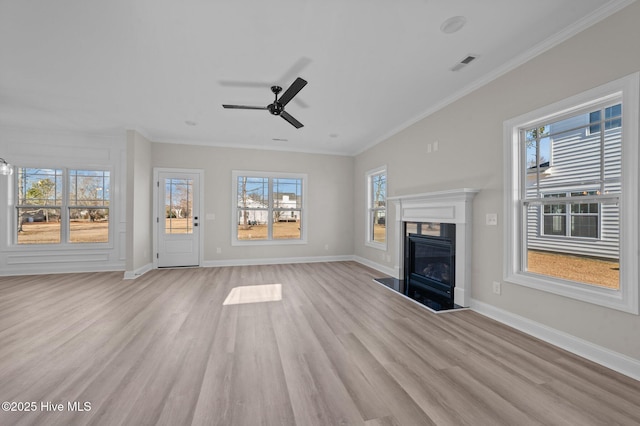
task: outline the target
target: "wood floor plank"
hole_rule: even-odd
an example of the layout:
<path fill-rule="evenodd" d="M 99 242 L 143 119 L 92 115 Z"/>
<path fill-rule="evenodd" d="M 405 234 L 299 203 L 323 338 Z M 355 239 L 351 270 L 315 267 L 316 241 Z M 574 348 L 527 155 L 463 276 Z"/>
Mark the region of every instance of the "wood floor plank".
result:
<path fill-rule="evenodd" d="M 533 425 L 640 425 L 640 383 L 468 310 L 437 315 L 372 281 L 379 273 L 354 262 L 153 270 L 134 280 L 123 280 L 120 272 L 0 277 L 0 401 L 64 403 L 66 409 L 60 413 L 39 409 L 34 412 L 0 412 L 0 425 L 301 425 Z M 66 403 L 90 401 L 91 411 L 69 412 Z M 245 296 L 253 291 L 256 298 L 237 297 L 224 304 L 234 289 Z"/>

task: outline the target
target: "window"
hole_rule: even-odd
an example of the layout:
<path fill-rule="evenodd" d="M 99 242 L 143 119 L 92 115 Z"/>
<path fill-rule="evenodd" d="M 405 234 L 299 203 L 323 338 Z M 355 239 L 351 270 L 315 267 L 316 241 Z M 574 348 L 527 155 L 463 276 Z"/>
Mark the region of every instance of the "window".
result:
<path fill-rule="evenodd" d="M 16 175 L 17 197 L 16 215 L 17 221 L 15 242 L 19 245 L 74 243 L 108 243 L 109 237 L 110 171 L 33 168 L 19 168 Z"/>
<path fill-rule="evenodd" d="M 306 211 L 305 207 L 306 195 L 306 175 L 281 173 L 247 172 L 233 171 L 233 179 L 234 209 L 233 216 L 233 244 L 286 243 L 306 243 Z"/>
<path fill-rule="evenodd" d="M 636 189 L 638 184 L 638 73 L 505 122 L 506 173 L 505 178 L 505 215 L 506 221 L 505 280 L 557 294 L 638 314 L 638 193 Z"/>
<path fill-rule="evenodd" d="M 618 127 L 621 127 L 621 103 L 610 107 L 604 108 L 605 125 L 604 127 L 605 131 L 611 129 Z M 590 113 L 589 116 L 589 120 L 591 124 L 589 128 L 590 133 L 596 133 L 600 132 L 601 128 L 603 112 L 602 110 L 598 110 Z"/>
<path fill-rule="evenodd" d="M 542 234 L 548 236 L 552 235 L 566 237 L 590 238 L 594 239 L 599 237 L 599 218 L 600 203 L 581 203 L 576 200 L 577 202 L 553 204 L 544 204 L 543 209 L 543 213 Z M 593 196 L 598 195 L 598 191 L 584 191 L 582 192 L 577 192 L 544 194 L 544 198 L 559 198 L 589 196 Z"/>
<path fill-rule="evenodd" d="M 386 249 L 386 208 L 387 186 L 387 179 L 386 166 L 367 172 L 367 201 L 367 244 L 374 247 Z"/>

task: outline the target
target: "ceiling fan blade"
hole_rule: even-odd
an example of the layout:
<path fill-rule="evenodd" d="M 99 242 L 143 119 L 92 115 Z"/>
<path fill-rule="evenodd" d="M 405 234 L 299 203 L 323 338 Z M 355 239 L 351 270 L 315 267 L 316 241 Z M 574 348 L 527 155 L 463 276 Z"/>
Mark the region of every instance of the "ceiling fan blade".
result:
<path fill-rule="evenodd" d="M 291 85 L 282 95 L 277 101 L 284 107 L 308 82 L 303 79 L 298 77 Z"/>
<path fill-rule="evenodd" d="M 228 109 L 238 109 L 257 110 L 266 110 L 267 108 L 266 106 L 262 107 L 258 106 L 252 106 L 238 105 L 234 105 L 222 104 L 223 108 Z"/>
<path fill-rule="evenodd" d="M 282 111 L 280 115 L 284 119 L 298 129 L 304 126 L 303 125 L 302 123 L 301 123 L 285 111 Z"/>
<path fill-rule="evenodd" d="M 301 57 L 278 79 L 274 81 L 285 83 L 294 79 L 301 74 L 306 67 L 311 63 L 311 59 L 307 57 Z"/>

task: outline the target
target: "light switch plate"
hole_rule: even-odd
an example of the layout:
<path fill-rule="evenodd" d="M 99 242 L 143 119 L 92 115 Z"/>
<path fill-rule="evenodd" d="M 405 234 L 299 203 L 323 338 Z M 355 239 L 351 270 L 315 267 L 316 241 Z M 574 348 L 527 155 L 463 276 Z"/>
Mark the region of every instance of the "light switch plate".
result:
<path fill-rule="evenodd" d="M 498 222 L 497 213 L 489 213 L 487 214 L 486 215 L 486 225 L 493 226 L 497 226 Z"/>

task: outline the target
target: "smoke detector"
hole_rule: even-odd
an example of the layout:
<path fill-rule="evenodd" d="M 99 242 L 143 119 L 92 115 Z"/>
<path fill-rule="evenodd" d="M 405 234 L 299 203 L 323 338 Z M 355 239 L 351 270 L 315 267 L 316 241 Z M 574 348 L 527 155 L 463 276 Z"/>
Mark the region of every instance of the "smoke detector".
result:
<path fill-rule="evenodd" d="M 451 34 L 456 32 L 463 28 L 467 22 L 465 16 L 454 16 L 444 21 L 440 27 L 441 31 L 446 34 Z"/>

